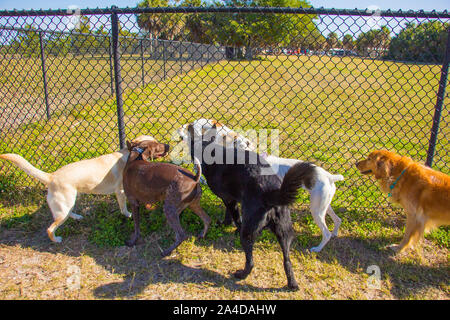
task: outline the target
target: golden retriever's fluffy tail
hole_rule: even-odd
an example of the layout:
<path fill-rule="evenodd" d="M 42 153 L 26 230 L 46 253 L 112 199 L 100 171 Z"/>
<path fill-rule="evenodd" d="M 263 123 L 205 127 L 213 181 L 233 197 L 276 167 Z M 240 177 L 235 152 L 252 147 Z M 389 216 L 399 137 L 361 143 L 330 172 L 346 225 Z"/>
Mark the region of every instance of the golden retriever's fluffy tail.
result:
<path fill-rule="evenodd" d="M 48 185 L 51 179 L 51 174 L 42 171 L 38 169 L 33 166 L 25 159 L 19 155 L 15 154 L 0 154 L 0 159 L 1 159 L 7 160 L 13 163 L 29 175 L 37 179 L 46 185 Z"/>

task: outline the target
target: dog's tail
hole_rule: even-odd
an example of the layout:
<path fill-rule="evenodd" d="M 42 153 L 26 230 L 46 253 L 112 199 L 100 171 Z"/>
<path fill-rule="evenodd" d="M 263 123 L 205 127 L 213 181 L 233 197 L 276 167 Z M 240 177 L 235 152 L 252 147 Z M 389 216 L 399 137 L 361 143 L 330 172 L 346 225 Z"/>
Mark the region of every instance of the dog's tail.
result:
<path fill-rule="evenodd" d="M 194 164 L 196 167 L 197 174 L 196 175 L 194 178 L 194 179 L 197 184 L 200 180 L 202 173 L 201 164 L 199 160 L 195 156 L 193 157 L 194 163 Z"/>
<path fill-rule="evenodd" d="M 335 182 L 344 180 L 344 177 L 341 175 L 340 174 L 336 175 L 330 174 L 328 178 L 329 178 L 330 182 L 333 183 Z"/>
<path fill-rule="evenodd" d="M 51 174 L 42 171 L 38 169 L 33 166 L 25 159 L 19 155 L 15 154 L 0 154 L 0 159 L 8 160 L 9 161 L 13 163 L 29 175 L 37 179 L 46 185 L 50 184 Z"/>
<path fill-rule="evenodd" d="M 290 168 L 284 177 L 281 185 L 280 189 L 276 190 L 271 190 L 264 193 L 263 197 L 266 205 L 273 207 L 274 206 L 279 206 L 292 204 L 296 201 L 298 190 L 302 185 L 306 185 L 310 184 L 315 177 L 315 167 L 313 164 L 306 162 L 297 163 Z"/>

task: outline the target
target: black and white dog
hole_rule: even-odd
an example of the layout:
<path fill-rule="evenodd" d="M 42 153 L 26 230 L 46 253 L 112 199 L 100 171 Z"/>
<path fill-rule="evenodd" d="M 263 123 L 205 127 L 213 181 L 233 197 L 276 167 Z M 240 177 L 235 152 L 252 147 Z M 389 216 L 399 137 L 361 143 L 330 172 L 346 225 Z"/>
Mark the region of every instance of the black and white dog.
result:
<path fill-rule="evenodd" d="M 295 279 L 290 259 L 289 251 L 294 235 L 290 213 L 288 205 L 295 202 L 298 190 L 303 185 L 310 185 L 314 177 L 312 173 L 312 164 L 305 162 L 294 165 L 288 170 L 283 179 L 279 178 L 273 171 L 268 163 L 255 152 L 236 148 L 227 148 L 212 141 L 206 141 L 194 133 L 194 127 L 188 126 L 188 143 L 191 157 L 200 159 L 202 171 L 211 190 L 222 199 L 226 207 L 226 215 L 231 216 L 240 230 L 240 240 L 246 256 L 245 268 L 234 273 L 235 277 L 243 279 L 249 275 L 253 267 L 253 249 L 254 241 L 264 227 L 268 227 L 275 233 L 282 249 L 284 261 L 284 266 L 289 288 L 298 290 L 298 285 Z M 238 202 L 242 206 L 242 222 L 240 222 L 240 215 L 238 209 Z"/>
<path fill-rule="evenodd" d="M 322 239 L 319 245 L 310 249 L 312 252 L 320 252 L 332 237 L 336 237 L 341 223 L 341 219 L 336 214 L 331 206 L 331 202 L 336 191 L 335 182 L 344 180 L 343 176 L 339 174 L 335 175 L 318 166 L 314 165 L 312 169 L 314 178 L 310 185 L 302 185 L 302 188 L 306 190 L 310 193 L 310 210 L 315 222 L 319 227 L 322 233 Z M 295 159 L 282 158 L 271 155 L 262 154 L 262 156 L 271 166 L 280 179 L 282 179 L 291 167 L 299 163 L 303 161 Z M 326 224 L 325 218 L 327 214 L 331 217 L 334 223 L 334 228 L 332 232 L 330 232 Z"/>
<path fill-rule="evenodd" d="M 310 210 L 314 220 L 321 230 L 322 235 L 322 239 L 319 245 L 309 249 L 314 252 L 320 252 L 332 237 L 336 237 L 341 224 L 341 220 L 336 214 L 331 206 L 331 202 L 336 191 L 335 182 L 344 180 L 343 176 L 339 174 L 332 174 L 319 166 L 313 165 L 312 169 L 314 178 L 309 185 L 305 184 L 301 187 L 310 193 Z M 216 121 L 202 118 L 195 121 L 190 124 L 186 124 L 179 128 L 177 132 L 183 140 L 187 140 L 188 134 L 188 129 L 191 125 L 191 130 L 196 138 L 208 141 L 214 140 L 217 143 L 221 144 L 225 147 L 232 148 L 234 147 L 256 152 L 256 146 L 247 139 L 226 126 Z M 304 161 L 296 159 L 279 157 L 262 153 L 261 155 L 270 166 L 277 176 L 282 180 L 289 169 L 294 165 Z M 325 218 L 327 214 L 331 217 L 334 223 L 334 228 L 331 233 L 327 226 Z M 224 220 L 224 224 L 232 224 L 232 218 L 228 209 Z M 201 183 L 206 184 L 202 176 Z"/>

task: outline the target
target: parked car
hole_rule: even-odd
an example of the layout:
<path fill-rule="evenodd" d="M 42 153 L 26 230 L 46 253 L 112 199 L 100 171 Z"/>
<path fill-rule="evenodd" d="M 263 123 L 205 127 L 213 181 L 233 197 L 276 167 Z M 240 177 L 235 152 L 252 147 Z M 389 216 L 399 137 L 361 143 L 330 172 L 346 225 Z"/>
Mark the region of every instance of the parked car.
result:
<path fill-rule="evenodd" d="M 333 48 L 328 51 L 328 55 L 333 56 L 338 56 L 342 57 L 347 56 L 358 56 L 358 55 L 355 51 L 342 49 L 340 48 Z"/>

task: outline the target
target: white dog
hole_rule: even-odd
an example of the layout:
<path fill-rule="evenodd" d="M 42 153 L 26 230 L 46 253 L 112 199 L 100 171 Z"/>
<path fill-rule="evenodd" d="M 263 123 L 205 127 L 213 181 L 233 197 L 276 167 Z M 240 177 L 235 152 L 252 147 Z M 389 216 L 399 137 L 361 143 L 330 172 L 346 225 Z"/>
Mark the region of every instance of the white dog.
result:
<path fill-rule="evenodd" d="M 118 201 L 121 212 L 127 217 L 131 217 L 131 213 L 127 210 L 126 203 L 126 197 L 124 193 L 122 182 L 122 175 L 129 153 L 128 149 L 124 148 L 117 152 L 115 152 L 92 159 L 75 162 L 64 166 L 52 173 L 46 173 L 32 166 L 29 162 L 19 155 L 15 154 L 1 154 L 0 158 L 10 161 L 19 167 L 29 175 L 37 179 L 48 187 L 47 201 L 53 216 L 54 221 L 47 230 L 48 235 L 51 240 L 55 242 L 62 242 L 62 237 L 55 237 L 56 229 L 66 220 L 68 216 L 75 219 L 80 219 L 83 217 L 72 212 L 72 209 L 75 203 L 77 193 L 94 194 L 110 194 L 115 193 Z M 142 135 L 135 139 L 136 142 L 146 141 L 157 143 L 153 137 Z"/>
<path fill-rule="evenodd" d="M 211 119 L 200 118 L 202 119 L 195 120 L 192 124 L 194 129 L 194 134 L 198 137 L 202 136 L 211 138 L 210 134 L 214 129 L 215 139 L 216 143 L 222 144 L 226 147 L 234 147 L 238 148 L 252 151 L 256 149 L 252 142 L 248 139 L 229 128 L 221 123 Z M 190 124 L 191 123 L 187 123 L 177 130 L 178 133 L 183 140 L 187 141 L 188 134 L 187 129 Z"/>
<path fill-rule="evenodd" d="M 310 193 L 310 210 L 316 223 L 319 227 L 322 233 L 322 241 L 318 246 L 309 249 L 314 252 L 320 252 L 330 239 L 333 236 L 337 236 L 339 228 L 342 220 L 336 215 L 330 204 L 335 193 L 336 189 L 335 182 L 338 181 L 344 180 L 343 175 L 332 175 L 321 167 L 315 166 L 311 173 L 312 179 L 312 185 L 302 187 Z M 270 164 L 274 172 L 282 179 L 292 165 L 303 161 L 295 159 L 282 158 L 271 155 L 262 154 L 263 158 Z M 329 230 L 326 224 L 325 217 L 328 212 L 334 223 L 334 229 L 332 233 Z"/>

